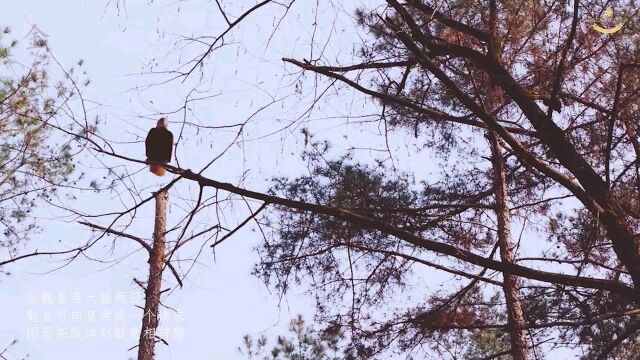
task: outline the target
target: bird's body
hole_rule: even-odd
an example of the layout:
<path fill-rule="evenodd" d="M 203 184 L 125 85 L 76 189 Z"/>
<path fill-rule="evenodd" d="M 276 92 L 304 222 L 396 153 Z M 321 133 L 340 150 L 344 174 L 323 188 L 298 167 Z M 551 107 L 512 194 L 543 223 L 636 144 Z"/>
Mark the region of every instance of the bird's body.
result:
<path fill-rule="evenodd" d="M 155 163 L 162 163 L 160 164 L 150 164 L 150 171 L 158 176 L 163 176 L 165 172 L 164 168 L 161 164 L 165 164 L 170 162 L 172 154 L 173 140 L 173 135 L 170 131 L 166 129 L 166 120 L 162 117 L 158 122 L 155 128 L 150 129 L 145 141 L 147 161 Z"/>

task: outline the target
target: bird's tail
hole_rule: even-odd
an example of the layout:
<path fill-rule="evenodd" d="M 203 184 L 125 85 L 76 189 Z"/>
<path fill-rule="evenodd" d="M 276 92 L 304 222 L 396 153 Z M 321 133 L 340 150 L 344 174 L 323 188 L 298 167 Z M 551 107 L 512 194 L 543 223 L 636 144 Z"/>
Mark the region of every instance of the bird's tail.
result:
<path fill-rule="evenodd" d="M 150 166 L 150 172 L 158 176 L 164 176 L 165 172 L 165 170 L 163 166 L 162 165 L 152 164 Z"/>

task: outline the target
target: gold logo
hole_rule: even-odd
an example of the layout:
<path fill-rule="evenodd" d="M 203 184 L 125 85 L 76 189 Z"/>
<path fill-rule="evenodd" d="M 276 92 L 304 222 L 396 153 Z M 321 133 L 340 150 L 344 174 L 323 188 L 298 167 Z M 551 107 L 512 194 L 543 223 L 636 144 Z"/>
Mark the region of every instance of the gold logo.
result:
<path fill-rule="evenodd" d="M 598 21 L 597 21 L 592 24 L 593 29 L 601 33 L 606 34 L 612 34 L 617 32 L 622 29 L 623 25 L 624 24 L 619 24 L 612 26 L 614 27 L 607 28 L 600 25 L 599 25 Z M 604 14 L 604 18 L 613 20 L 613 9 L 609 8 L 605 10 Z"/>

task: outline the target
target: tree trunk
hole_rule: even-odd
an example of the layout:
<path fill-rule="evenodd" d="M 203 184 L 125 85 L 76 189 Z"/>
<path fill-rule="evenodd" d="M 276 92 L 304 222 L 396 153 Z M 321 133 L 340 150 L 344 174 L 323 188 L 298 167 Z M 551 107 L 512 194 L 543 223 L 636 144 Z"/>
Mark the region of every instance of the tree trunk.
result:
<path fill-rule="evenodd" d="M 156 337 L 155 333 L 158 325 L 158 315 L 160 300 L 162 273 L 164 264 L 166 221 L 166 211 L 168 196 L 167 190 L 162 190 L 155 194 L 156 205 L 155 212 L 155 219 L 152 250 L 149 257 L 149 275 L 145 292 L 145 303 L 138 349 L 138 360 L 150 360 L 154 359 L 154 349 L 156 341 Z"/>
<path fill-rule="evenodd" d="M 514 263 L 513 244 L 510 235 L 510 215 L 507 201 L 508 199 L 506 182 L 505 165 L 502 156 L 501 146 L 493 131 L 489 131 L 489 136 L 494 174 L 494 181 L 496 205 L 496 214 L 498 226 L 498 240 L 502 262 L 507 263 Z M 507 306 L 508 321 L 511 343 L 511 353 L 514 360 L 527 360 L 528 347 L 524 328 L 525 322 L 519 297 L 518 290 L 518 277 L 503 272 L 504 283 L 503 288 Z"/>

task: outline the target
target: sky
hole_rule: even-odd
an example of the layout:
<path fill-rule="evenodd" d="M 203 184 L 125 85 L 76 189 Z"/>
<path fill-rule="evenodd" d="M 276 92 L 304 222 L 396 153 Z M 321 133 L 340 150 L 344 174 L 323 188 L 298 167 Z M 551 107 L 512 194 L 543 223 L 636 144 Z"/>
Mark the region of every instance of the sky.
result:
<path fill-rule="evenodd" d="M 218 34 L 227 27 L 211 0 L 126 2 L 90 1 L 47 2 L 30 0 L 3 2 L 0 24 L 12 28 L 11 36 L 26 46 L 34 24 L 43 33 L 56 60 L 68 69 L 81 59 L 91 84 L 83 90 L 89 118 L 99 118 L 101 134 L 110 140 L 119 154 L 143 159 L 143 138 L 161 114 L 168 114 L 169 127 L 177 137 L 183 117 L 195 125 L 224 126 L 251 119 L 242 134 L 240 145 L 233 145 L 205 172 L 206 176 L 266 192 L 273 177 L 305 174 L 308 170 L 298 157 L 303 149 L 300 116 L 320 139 L 331 138 L 336 153 L 344 149 L 383 146 L 371 137 L 381 134 L 377 126 L 351 127 L 347 114 L 375 114 L 375 105 L 356 95 L 345 97 L 329 87 L 324 100 L 312 109 L 315 82 L 312 77 L 299 78 L 296 69 L 283 64 L 281 57 L 312 58 L 323 50 L 329 60 L 352 59 L 360 31 L 353 26 L 352 8 L 335 11 L 335 4 L 294 6 L 276 29 L 284 9 L 277 6 L 263 8 L 227 37 L 225 46 L 204 61 L 204 66 L 185 80 L 166 81 L 168 75 L 151 72 L 173 70 L 203 51 L 202 45 L 188 39 Z M 15 339 L 19 341 L 7 351 L 11 359 L 29 355 L 34 359 L 91 358 L 96 360 L 135 358 L 136 350 L 127 350 L 136 344 L 142 313 L 137 307 L 142 292 L 132 279 L 146 280 L 147 260 L 135 243 L 124 239 L 104 239 L 86 255 L 66 265 L 60 258 L 34 257 L 5 268 L 13 274 L 0 279 L 0 349 Z M 237 350 L 244 334 L 275 336 L 284 332 L 290 319 L 301 313 L 311 320 L 314 300 L 298 287 L 282 298 L 250 273 L 258 258 L 253 248 L 262 241 L 253 227 L 246 227 L 212 253 L 205 238 L 186 247 L 178 256 L 181 272 L 189 271 L 184 287 L 164 297 L 160 323 L 171 346 L 157 345 L 157 359 L 242 359 Z M 42 207 L 37 211 L 43 231 L 24 244 L 19 252 L 68 249 L 96 236 L 61 209 Z M 201 129 L 185 126 L 178 151 L 180 166 L 196 170 L 224 151 L 237 136 L 237 129 Z M 145 197 L 171 178 L 155 178 L 140 165 L 106 157 L 87 156 L 79 159 L 88 179 L 99 179 L 106 174 L 105 165 L 114 166 L 117 174 L 131 174 L 129 185 L 139 197 Z M 76 200 L 64 203 L 89 215 L 122 210 L 133 204 L 134 198 L 121 186 L 114 191 L 84 193 Z M 201 229 L 217 221 L 231 229 L 249 214 L 244 202 L 225 202 L 222 217 L 210 210 L 194 218 L 193 229 Z M 183 181 L 170 191 L 169 226 L 177 223 L 194 204 L 198 188 Z M 153 203 L 139 210 L 126 232 L 148 239 L 153 227 Z M 255 2 L 241 1 L 228 8 L 230 16 L 236 16 Z M 90 218 L 96 223 L 108 226 L 110 218 Z M 176 286 L 168 271 L 164 276 L 166 286 Z M 180 112 L 189 93 L 188 112 Z M 203 248 L 196 263 L 188 261 Z M 28 62 L 27 52 L 16 54 Z M 213 190 L 206 190 L 205 198 L 213 196 Z M 319 45 L 311 48 L 312 37 Z M 401 150 L 409 144 L 403 143 L 396 147 Z"/>

